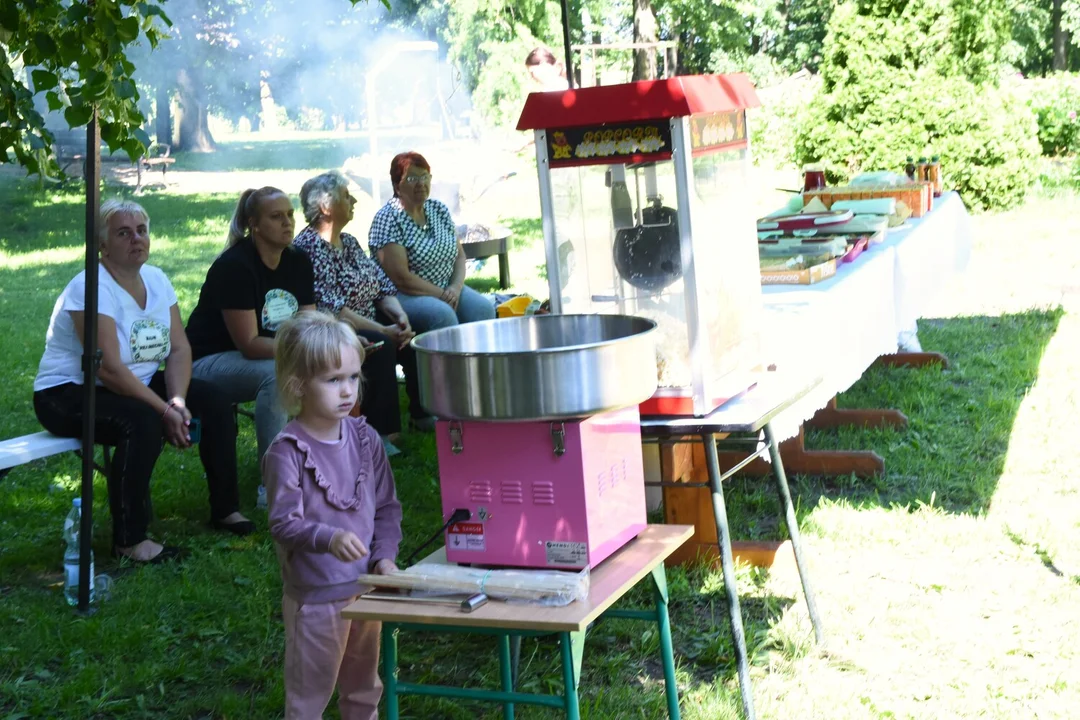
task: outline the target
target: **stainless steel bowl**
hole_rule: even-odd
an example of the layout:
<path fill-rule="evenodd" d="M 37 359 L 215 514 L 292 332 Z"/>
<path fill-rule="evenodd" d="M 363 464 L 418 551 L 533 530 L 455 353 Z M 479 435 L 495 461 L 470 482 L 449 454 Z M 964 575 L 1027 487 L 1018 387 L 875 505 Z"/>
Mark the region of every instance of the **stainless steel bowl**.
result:
<path fill-rule="evenodd" d="M 657 323 L 644 318 L 620 315 L 545 315 L 500 319 L 465 324 L 424 333 L 411 340 L 417 356 L 421 404 L 430 412 L 443 419 L 506 421 L 532 421 L 583 417 L 640 403 L 653 395 L 657 386 L 654 331 Z"/>

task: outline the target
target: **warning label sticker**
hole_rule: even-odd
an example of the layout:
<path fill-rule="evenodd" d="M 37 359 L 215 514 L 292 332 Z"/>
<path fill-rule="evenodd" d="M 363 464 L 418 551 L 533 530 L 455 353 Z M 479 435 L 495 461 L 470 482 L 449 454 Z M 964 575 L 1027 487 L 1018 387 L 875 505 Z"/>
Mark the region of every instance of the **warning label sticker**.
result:
<path fill-rule="evenodd" d="M 585 542 L 571 542 L 545 541 L 546 565 L 564 565 L 582 567 L 587 564 L 587 548 Z"/>
<path fill-rule="evenodd" d="M 482 551 L 486 549 L 483 523 L 464 522 L 466 523 L 453 523 L 448 530 L 447 547 L 455 550 L 468 551 Z"/>

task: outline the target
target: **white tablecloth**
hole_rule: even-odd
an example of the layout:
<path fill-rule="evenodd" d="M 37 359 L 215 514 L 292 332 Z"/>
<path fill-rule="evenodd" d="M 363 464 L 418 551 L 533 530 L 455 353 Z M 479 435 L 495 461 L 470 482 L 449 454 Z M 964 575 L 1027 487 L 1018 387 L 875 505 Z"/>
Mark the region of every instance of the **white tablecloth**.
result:
<path fill-rule="evenodd" d="M 795 436 L 802 422 L 810 418 L 834 396 L 850 388 L 879 356 L 896 352 L 899 332 L 913 329 L 923 310 L 954 273 L 966 267 L 972 242 L 970 217 L 958 195 L 950 192 L 938 200 L 934 210 L 925 217 L 908 221 L 903 227 L 890 230 L 886 241 L 867 250 L 853 263 L 842 264 L 834 277 L 812 286 L 763 286 L 764 309 L 762 341 L 764 359 L 781 370 L 796 368 L 809 375 L 819 374 L 823 383 L 774 420 L 773 428 L 780 440 Z"/>

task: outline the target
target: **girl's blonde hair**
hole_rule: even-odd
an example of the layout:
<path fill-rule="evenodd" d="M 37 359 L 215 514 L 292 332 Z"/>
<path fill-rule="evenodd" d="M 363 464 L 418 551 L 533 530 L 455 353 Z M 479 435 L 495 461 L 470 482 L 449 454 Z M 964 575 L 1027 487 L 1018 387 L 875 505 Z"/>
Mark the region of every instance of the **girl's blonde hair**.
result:
<path fill-rule="evenodd" d="M 340 367 L 342 360 L 342 345 L 355 349 L 362 363 L 365 356 L 363 345 L 351 327 L 328 313 L 316 310 L 302 311 L 285 322 L 276 332 L 275 363 L 276 382 L 283 407 L 293 416 L 299 413 L 302 405 L 301 394 L 305 383 L 321 374 Z"/>

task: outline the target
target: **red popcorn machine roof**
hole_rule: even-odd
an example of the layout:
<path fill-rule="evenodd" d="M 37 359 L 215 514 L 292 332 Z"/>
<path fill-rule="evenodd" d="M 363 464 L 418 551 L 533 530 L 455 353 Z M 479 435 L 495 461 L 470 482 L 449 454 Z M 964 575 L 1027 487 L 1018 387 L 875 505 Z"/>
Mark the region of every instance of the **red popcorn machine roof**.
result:
<path fill-rule="evenodd" d="M 532 130 L 548 128 L 562 128 L 663 119 L 709 113 L 736 111 L 759 106 L 760 102 L 748 77 L 743 74 L 701 76 L 679 76 L 662 80 L 636 82 L 617 85 L 583 88 L 558 92 L 539 92 L 528 95 L 517 126 L 517 130 Z"/>

